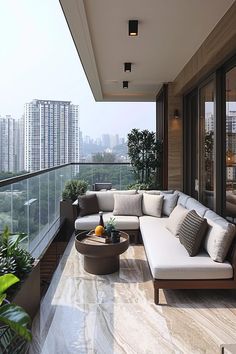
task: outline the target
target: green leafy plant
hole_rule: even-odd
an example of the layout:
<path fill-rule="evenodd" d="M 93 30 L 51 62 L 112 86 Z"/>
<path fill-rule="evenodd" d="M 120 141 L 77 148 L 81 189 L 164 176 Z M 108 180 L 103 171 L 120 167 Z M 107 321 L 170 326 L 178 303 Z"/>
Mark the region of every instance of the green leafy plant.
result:
<path fill-rule="evenodd" d="M 82 180 L 71 180 L 66 182 L 64 190 L 62 194 L 63 201 L 64 200 L 72 200 L 73 202 L 77 199 L 79 195 L 81 195 L 85 194 L 88 188 L 88 184 L 86 181 Z"/>
<path fill-rule="evenodd" d="M 25 275 L 30 272 L 33 266 L 34 259 L 29 252 L 24 249 L 20 247 L 20 243 L 26 239 L 27 235 L 23 233 L 15 234 L 11 234 L 8 227 L 6 226 L 3 231 L 0 235 L 0 276 L 8 273 L 12 273 L 19 277 L 21 280 Z"/>
<path fill-rule="evenodd" d="M 135 177 L 138 184 L 143 184 L 148 185 L 152 188 L 160 188 L 160 172 L 162 153 L 162 143 L 156 139 L 155 133 L 147 130 L 140 131 L 139 129 L 132 129 L 128 136 L 128 154 L 130 158 L 131 164 L 134 170 Z"/>
<path fill-rule="evenodd" d="M 27 314 L 23 308 L 15 304 L 10 303 L 6 299 L 7 295 L 6 291 L 13 285 L 19 282 L 19 278 L 12 274 L 6 274 L 0 277 L 0 320 L 1 324 L 0 331 L 0 348 L 1 352 L 8 353 L 25 353 L 26 343 L 32 340 L 32 335 L 28 327 L 31 322 L 30 316 Z"/>
<path fill-rule="evenodd" d="M 107 222 L 105 228 L 106 233 L 109 235 L 111 235 L 111 232 L 116 229 L 116 225 L 115 218 L 111 217 Z"/>
<path fill-rule="evenodd" d="M 149 190 L 151 188 L 151 184 L 147 183 L 136 183 L 128 185 L 128 189 L 131 190 Z"/>

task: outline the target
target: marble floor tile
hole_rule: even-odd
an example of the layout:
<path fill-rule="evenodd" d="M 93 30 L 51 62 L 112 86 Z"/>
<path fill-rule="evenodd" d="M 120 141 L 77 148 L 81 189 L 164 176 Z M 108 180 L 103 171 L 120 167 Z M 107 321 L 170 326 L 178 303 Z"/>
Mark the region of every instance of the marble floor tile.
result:
<path fill-rule="evenodd" d="M 160 291 L 161 306 L 153 304 L 153 285 L 143 246 L 132 246 L 121 256 L 119 272 L 103 276 L 98 276 L 86 273 L 83 268 L 83 258 L 75 249 L 72 239 L 53 277 L 50 287 L 41 302 L 40 310 L 33 323 L 33 340 L 29 354 L 81 354 L 85 353 L 108 354 L 140 354 L 178 353 L 195 354 L 216 354 L 220 352 L 220 345 L 224 343 L 236 343 L 236 291 L 216 290 L 170 290 Z"/>

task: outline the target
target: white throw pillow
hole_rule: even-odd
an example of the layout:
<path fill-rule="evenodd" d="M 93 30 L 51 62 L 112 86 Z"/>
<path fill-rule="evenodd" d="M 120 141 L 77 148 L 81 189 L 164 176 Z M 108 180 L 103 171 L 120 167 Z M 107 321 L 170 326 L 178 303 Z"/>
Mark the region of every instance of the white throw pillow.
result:
<path fill-rule="evenodd" d="M 186 209 L 181 205 L 177 205 L 171 213 L 166 224 L 167 229 L 174 235 L 178 237 L 178 233 L 181 226 L 185 218 L 189 212 L 190 211 Z"/>
<path fill-rule="evenodd" d="M 205 238 L 204 247 L 205 249 L 213 260 L 219 262 L 224 262 L 226 256 L 228 252 L 232 242 L 235 235 L 235 227 L 232 223 L 227 223 L 226 227 L 223 227 L 217 223 L 207 218 L 208 227 L 208 231 L 207 234 Z"/>
<path fill-rule="evenodd" d="M 161 217 L 162 212 L 163 196 L 157 195 L 150 195 L 152 194 L 143 193 L 142 208 L 143 214 L 152 216 L 157 217 Z"/>
<path fill-rule="evenodd" d="M 113 215 L 124 215 L 137 216 L 141 216 L 142 214 L 142 195 L 140 194 L 134 195 L 130 195 L 114 194 L 114 206 Z"/>

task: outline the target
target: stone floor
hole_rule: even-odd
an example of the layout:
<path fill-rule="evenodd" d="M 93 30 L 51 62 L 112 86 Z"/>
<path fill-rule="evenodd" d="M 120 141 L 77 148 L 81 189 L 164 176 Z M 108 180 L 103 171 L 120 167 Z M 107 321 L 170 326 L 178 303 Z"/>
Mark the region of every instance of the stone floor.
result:
<path fill-rule="evenodd" d="M 131 354 L 170 353 L 210 353 L 215 354 L 220 353 L 220 345 L 224 343 L 236 343 L 236 292 L 221 290 L 216 291 L 200 290 L 167 290 L 159 292 L 161 305 L 156 306 L 153 302 L 153 286 L 143 246 L 131 246 L 121 257 L 120 272 L 104 276 L 97 276 L 86 273 L 83 269 L 83 259 L 75 250 L 73 240 L 71 240 L 57 270 L 54 275 L 53 280 L 41 304 L 40 311 L 33 324 L 33 334 L 34 338 L 29 354 L 100 354 L 123 353 Z"/>

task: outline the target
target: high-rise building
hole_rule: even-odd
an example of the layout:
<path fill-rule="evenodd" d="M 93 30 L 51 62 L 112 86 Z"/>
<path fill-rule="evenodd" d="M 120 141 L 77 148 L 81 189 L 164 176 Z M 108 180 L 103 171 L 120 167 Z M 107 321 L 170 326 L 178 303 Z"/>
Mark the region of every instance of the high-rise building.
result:
<path fill-rule="evenodd" d="M 19 133 L 19 121 L 15 119 L 9 115 L 5 117 L 0 117 L 0 171 L 9 172 L 15 172 L 19 171 L 18 160 L 20 148 L 19 139 L 18 131 Z"/>
<path fill-rule="evenodd" d="M 79 162 L 79 107 L 69 101 L 35 100 L 25 104 L 24 123 L 24 141 L 25 151 L 24 155 L 25 163 L 25 169 L 28 171 L 34 171 L 59 165 L 71 162 Z"/>

